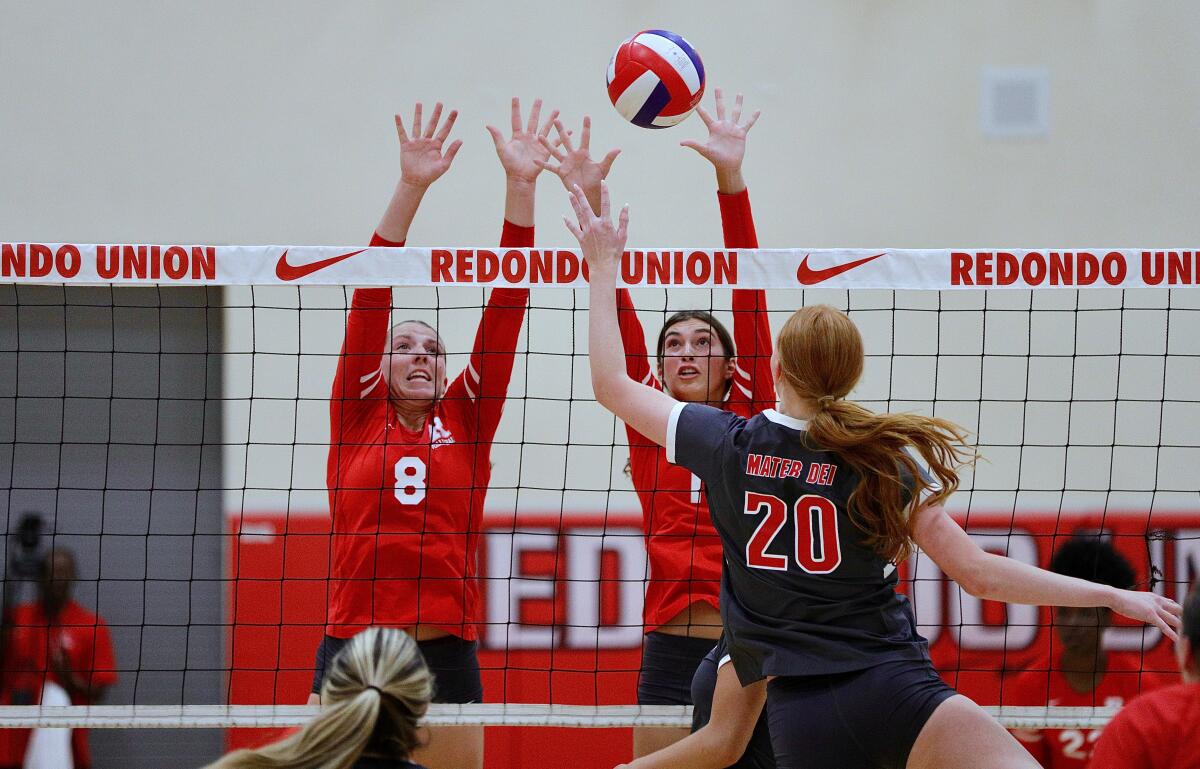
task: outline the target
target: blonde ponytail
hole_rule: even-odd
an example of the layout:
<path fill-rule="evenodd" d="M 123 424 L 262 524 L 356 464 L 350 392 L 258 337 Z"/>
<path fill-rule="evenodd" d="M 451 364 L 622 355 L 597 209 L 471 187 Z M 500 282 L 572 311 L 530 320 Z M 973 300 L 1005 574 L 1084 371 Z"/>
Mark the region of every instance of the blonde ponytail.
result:
<path fill-rule="evenodd" d="M 418 722 L 425 712 L 433 692 L 433 679 L 414 640 L 399 630 L 371 628 L 355 636 L 332 661 L 322 691 L 323 711 L 297 733 L 261 749 L 235 751 L 205 769 L 348 769 L 365 753 L 393 758 L 408 758 L 419 745 Z"/>

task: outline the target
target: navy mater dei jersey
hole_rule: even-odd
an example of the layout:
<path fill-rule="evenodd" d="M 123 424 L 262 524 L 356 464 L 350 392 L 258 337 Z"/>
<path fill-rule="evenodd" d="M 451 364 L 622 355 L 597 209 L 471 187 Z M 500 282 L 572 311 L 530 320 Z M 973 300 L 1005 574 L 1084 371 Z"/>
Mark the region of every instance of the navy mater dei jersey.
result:
<path fill-rule="evenodd" d="M 770 409 L 748 419 L 706 405 L 679 403 L 670 414 L 666 451 L 669 460 L 690 470 L 705 483 L 710 514 L 724 547 L 721 610 L 732 661 L 743 685 L 768 676 L 824 675 L 863 669 L 898 659 L 928 660 L 927 642 L 919 636 L 907 598 L 895 592 L 896 569 L 864 544 L 865 536 L 847 516 L 847 502 L 859 479 L 854 470 L 836 454 L 805 447 L 805 423 Z"/>

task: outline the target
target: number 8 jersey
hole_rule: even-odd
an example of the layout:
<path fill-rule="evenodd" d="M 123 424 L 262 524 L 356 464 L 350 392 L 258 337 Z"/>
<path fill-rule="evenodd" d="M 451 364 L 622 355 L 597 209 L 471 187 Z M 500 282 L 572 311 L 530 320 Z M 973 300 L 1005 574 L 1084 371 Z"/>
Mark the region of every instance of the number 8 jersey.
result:
<path fill-rule="evenodd" d="M 927 642 L 919 636 L 907 598 L 895 592 L 897 577 L 893 566 L 864 544 L 864 535 L 849 518 L 845 506 L 859 479 L 851 466 L 834 453 L 810 449 L 804 442 L 806 423 L 770 409 L 748 419 L 705 405 L 678 403 L 670 415 L 666 449 L 668 460 L 688 468 L 705 482 L 710 514 L 723 546 L 721 611 L 732 662 L 743 685 L 770 676 L 824 675 L 863 669 L 897 659 L 928 660 Z"/>
<path fill-rule="evenodd" d="M 467 368 L 452 381 L 418 433 L 409 431 L 398 421 L 382 374 L 391 321 L 391 288 L 355 290 L 330 402 L 331 438 L 326 475 L 333 523 L 327 635 L 346 639 L 370 625 L 397 626 L 429 625 L 472 641 L 482 620 L 477 572 L 484 503 L 491 475 L 490 451 L 505 400 L 528 296 L 527 289 L 493 289 L 483 312 Z M 520 228 L 506 222 L 501 245 L 532 246 L 532 228 Z M 372 245 L 398 245 L 374 237 Z"/>

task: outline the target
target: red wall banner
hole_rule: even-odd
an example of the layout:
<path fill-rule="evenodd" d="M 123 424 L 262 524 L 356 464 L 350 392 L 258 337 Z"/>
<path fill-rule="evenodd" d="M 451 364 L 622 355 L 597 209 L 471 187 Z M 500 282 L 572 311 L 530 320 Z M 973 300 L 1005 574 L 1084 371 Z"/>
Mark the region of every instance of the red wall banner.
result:
<path fill-rule="evenodd" d="M 642 581 L 646 572 L 640 520 L 635 516 L 530 515 L 487 518 L 480 571 L 486 598 L 486 627 L 481 630 L 481 654 L 486 700 L 498 703 L 633 704 L 640 656 Z M 229 702 L 236 704 L 302 704 L 309 694 L 315 650 L 325 628 L 330 522 L 322 516 L 261 513 L 230 520 L 227 583 Z M 1002 704 L 1005 676 L 1045 654 L 1053 634 L 1050 609 L 980 601 L 960 590 L 926 556 L 919 555 L 901 566 L 902 585 L 913 601 L 922 632 L 930 641 L 934 663 L 951 684 L 983 705 Z M 1055 548 L 1074 532 L 1104 529 L 1135 568 L 1139 582 L 1178 600 L 1200 573 L 1200 513 L 1110 512 L 1106 514 L 973 514 L 960 521 L 982 548 L 1046 567 Z M 630 757 L 628 729 L 490 729 L 487 735 L 488 766 L 567 765 L 583 753 L 600 765 L 614 765 Z M 1170 673 L 1174 668 L 1170 645 L 1157 630 L 1117 619 L 1105 638 L 1108 648 L 1140 653 L 1145 671 Z M 259 730 L 230 730 L 229 747 L 260 743 L 269 737 Z"/>

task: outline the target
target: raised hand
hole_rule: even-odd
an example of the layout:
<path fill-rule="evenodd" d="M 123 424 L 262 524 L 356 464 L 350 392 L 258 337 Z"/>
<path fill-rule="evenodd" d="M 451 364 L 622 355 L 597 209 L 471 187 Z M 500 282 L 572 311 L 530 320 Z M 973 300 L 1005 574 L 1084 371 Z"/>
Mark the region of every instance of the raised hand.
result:
<path fill-rule="evenodd" d="M 590 157 L 590 136 L 591 128 L 590 117 L 584 116 L 579 148 L 574 147 L 571 131 L 567 131 L 560 120 L 555 120 L 554 124 L 558 139 L 552 146 L 546 137 L 541 140 L 544 148 L 555 163 L 544 160 L 540 163 L 541 167 L 557 175 L 570 193 L 576 185 L 583 190 L 593 211 L 598 211 L 600 204 L 600 184 L 607 176 L 615 160 L 620 153 L 620 149 L 612 149 L 598 162 Z"/>
<path fill-rule="evenodd" d="M 1182 625 L 1182 608 L 1178 603 L 1152 592 L 1127 590 L 1117 590 L 1110 608 L 1121 615 L 1155 626 L 1169 639 L 1173 641 L 1177 640 L 1177 631 Z"/>
<path fill-rule="evenodd" d="M 551 126 L 556 121 L 559 111 L 554 109 L 539 130 L 539 122 L 542 105 L 542 99 L 536 99 L 523 129 L 522 124 L 519 97 L 513 97 L 511 105 L 511 136 L 506 140 L 499 129 L 491 125 L 486 127 L 494 142 L 497 154 L 508 178 L 512 180 L 533 183 L 543 168 L 542 164 L 549 155 L 549 148 L 543 145 Z"/>
<path fill-rule="evenodd" d="M 395 115 L 395 124 L 400 143 L 401 157 L 401 182 L 416 188 L 425 189 L 448 170 L 462 144 L 461 140 L 454 140 L 443 153 L 443 147 L 457 118 L 457 110 L 452 110 L 444 123 L 439 127 L 443 106 L 441 102 L 436 103 L 428 122 L 422 127 L 423 103 L 417 102 L 415 107 L 411 133 L 406 131 L 401 115 Z"/>
<path fill-rule="evenodd" d="M 594 271 L 618 268 L 626 242 L 629 210 L 627 205 L 622 208 L 616 226 L 611 219 L 608 190 L 606 182 L 600 182 L 600 196 L 599 215 L 593 212 L 581 187 L 574 185 L 569 196 L 576 216 L 576 223 L 564 215 L 564 222 L 578 241 L 589 267 Z"/>
<path fill-rule="evenodd" d="M 761 114 L 757 109 L 744 124 L 740 124 L 743 106 L 743 94 L 737 94 L 732 112 L 727 118 L 722 90 L 717 88 L 714 97 L 716 117 L 711 116 L 703 107 L 697 107 L 697 112 L 710 134 L 704 144 L 694 140 L 683 140 L 680 145 L 694 150 L 714 165 L 717 174 L 719 188 L 726 193 L 740 192 L 745 186 L 741 176 L 741 169 L 746 147 L 746 136 Z"/>

